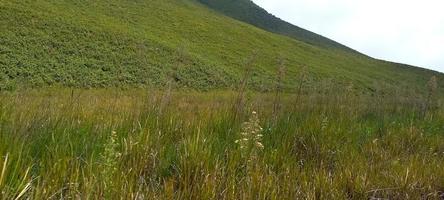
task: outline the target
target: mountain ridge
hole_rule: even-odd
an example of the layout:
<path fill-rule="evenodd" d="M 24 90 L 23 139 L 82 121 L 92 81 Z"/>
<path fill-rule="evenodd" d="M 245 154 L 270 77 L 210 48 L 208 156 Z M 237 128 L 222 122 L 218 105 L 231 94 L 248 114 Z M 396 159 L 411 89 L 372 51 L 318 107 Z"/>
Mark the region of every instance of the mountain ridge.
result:
<path fill-rule="evenodd" d="M 250 0 L 197 0 L 201 3 L 215 10 L 235 19 L 251 24 L 259 28 L 275 33 L 287 36 L 307 43 L 313 45 L 326 48 L 335 48 L 355 53 L 359 53 L 359 52 L 338 42 L 313 32 L 297 26 L 279 18 Z"/>

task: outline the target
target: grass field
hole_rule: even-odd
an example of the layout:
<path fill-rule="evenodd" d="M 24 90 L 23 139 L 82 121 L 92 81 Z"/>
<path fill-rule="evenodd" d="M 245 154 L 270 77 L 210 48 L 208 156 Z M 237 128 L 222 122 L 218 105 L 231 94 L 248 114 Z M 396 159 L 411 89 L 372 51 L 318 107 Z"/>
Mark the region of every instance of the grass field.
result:
<path fill-rule="evenodd" d="M 375 198 L 398 199 L 443 199 L 444 189 L 444 110 L 439 108 L 437 99 L 417 96 L 391 96 L 381 95 L 366 96 L 344 91 L 340 94 L 329 90 L 307 91 L 293 94 L 214 91 L 206 93 L 187 91 L 125 90 L 111 89 L 97 90 L 43 89 L 4 93 L 0 95 L 0 191 L 1 199 L 180 199 L 368 199 Z"/>
<path fill-rule="evenodd" d="M 335 43 L 324 46 L 318 35 L 302 35 L 309 43 L 265 31 L 223 15 L 194 0 L 94 0 L 0 0 L 0 200 L 21 199 L 247 199 L 255 200 L 310 199 L 444 199 L 444 90 L 443 73 L 379 60 L 342 48 Z M 240 6 L 236 12 L 244 14 Z"/>

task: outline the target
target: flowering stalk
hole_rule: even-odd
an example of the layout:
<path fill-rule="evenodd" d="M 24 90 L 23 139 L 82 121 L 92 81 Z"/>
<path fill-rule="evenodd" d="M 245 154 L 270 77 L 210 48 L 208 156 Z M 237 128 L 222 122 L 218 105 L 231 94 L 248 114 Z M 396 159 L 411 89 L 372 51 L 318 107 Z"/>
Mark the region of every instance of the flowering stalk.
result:
<path fill-rule="evenodd" d="M 121 153 L 118 151 L 117 134 L 115 131 L 112 131 L 111 135 L 106 144 L 105 145 L 104 153 L 102 155 L 103 162 L 104 168 L 102 172 L 103 177 L 104 177 L 106 192 L 110 192 L 114 189 L 115 183 L 113 182 L 113 178 L 116 174 L 118 171 L 118 161 L 121 157 Z"/>
<path fill-rule="evenodd" d="M 240 135 L 241 136 L 238 140 L 234 141 L 239 145 L 241 150 L 242 150 L 243 155 L 249 156 L 249 159 L 255 159 L 258 150 L 260 150 L 264 149 L 264 144 L 263 146 L 262 141 L 263 135 L 261 134 L 263 130 L 259 123 L 260 123 L 258 116 L 258 115 L 254 110 L 249 120 L 248 121 L 243 123 L 242 128 Z"/>

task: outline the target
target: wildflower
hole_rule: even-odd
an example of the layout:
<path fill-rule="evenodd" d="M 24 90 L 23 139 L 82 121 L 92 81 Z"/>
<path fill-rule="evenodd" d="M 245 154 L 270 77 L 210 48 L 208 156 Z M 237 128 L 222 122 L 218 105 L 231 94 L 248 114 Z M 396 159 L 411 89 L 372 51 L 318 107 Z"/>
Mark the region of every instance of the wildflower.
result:
<path fill-rule="evenodd" d="M 118 150 L 117 135 L 116 131 L 112 131 L 110 136 L 108 139 L 107 143 L 105 144 L 105 148 L 103 154 L 102 153 L 103 165 L 104 167 L 102 171 L 102 175 L 105 177 L 104 179 L 106 187 L 111 188 L 114 186 L 114 182 L 110 177 L 118 172 L 118 162 L 122 155 L 121 154 Z"/>
<path fill-rule="evenodd" d="M 117 133 L 114 131 L 112 131 L 107 143 L 105 145 L 105 149 L 103 154 L 102 155 L 104 161 L 104 165 L 107 167 L 112 168 L 113 170 L 115 169 L 117 164 L 117 160 L 121 157 L 121 153 L 117 151 L 118 144 L 117 143 Z"/>
<path fill-rule="evenodd" d="M 256 142 L 255 144 L 257 145 L 255 146 L 261 149 L 265 148 L 264 147 L 264 145 L 260 142 Z"/>
<path fill-rule="evenodd" d="M 239 144 L 241 149 L 245 149 L 249 150 L 254 151 L 255 148 L 260 149 L 264 149 L 264 145 L 262 144 L 262 140 L 263 134 L 260 133 L 264 130 L 263 129 L 259 123 L 259 119 L 257 113 L 258 112 L 253 111 L 251 116 L 249 120 L 242 125 L 242 130 L 240 133 L 241 138 L 235 141 L 236 144 Z"/>

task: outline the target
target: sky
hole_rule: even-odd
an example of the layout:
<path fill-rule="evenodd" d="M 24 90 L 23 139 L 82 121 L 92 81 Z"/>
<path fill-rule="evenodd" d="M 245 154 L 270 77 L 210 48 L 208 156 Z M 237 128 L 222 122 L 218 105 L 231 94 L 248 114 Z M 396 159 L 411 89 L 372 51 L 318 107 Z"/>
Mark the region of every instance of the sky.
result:
<path fill-rule="evenodd" d="M 295 25 L 320 34 L 368 55 L 375 58 L 408 64 L 444 72 L 444 0 L 439 0 L 252 0 L 257 4 L 276 16 Z"/>

